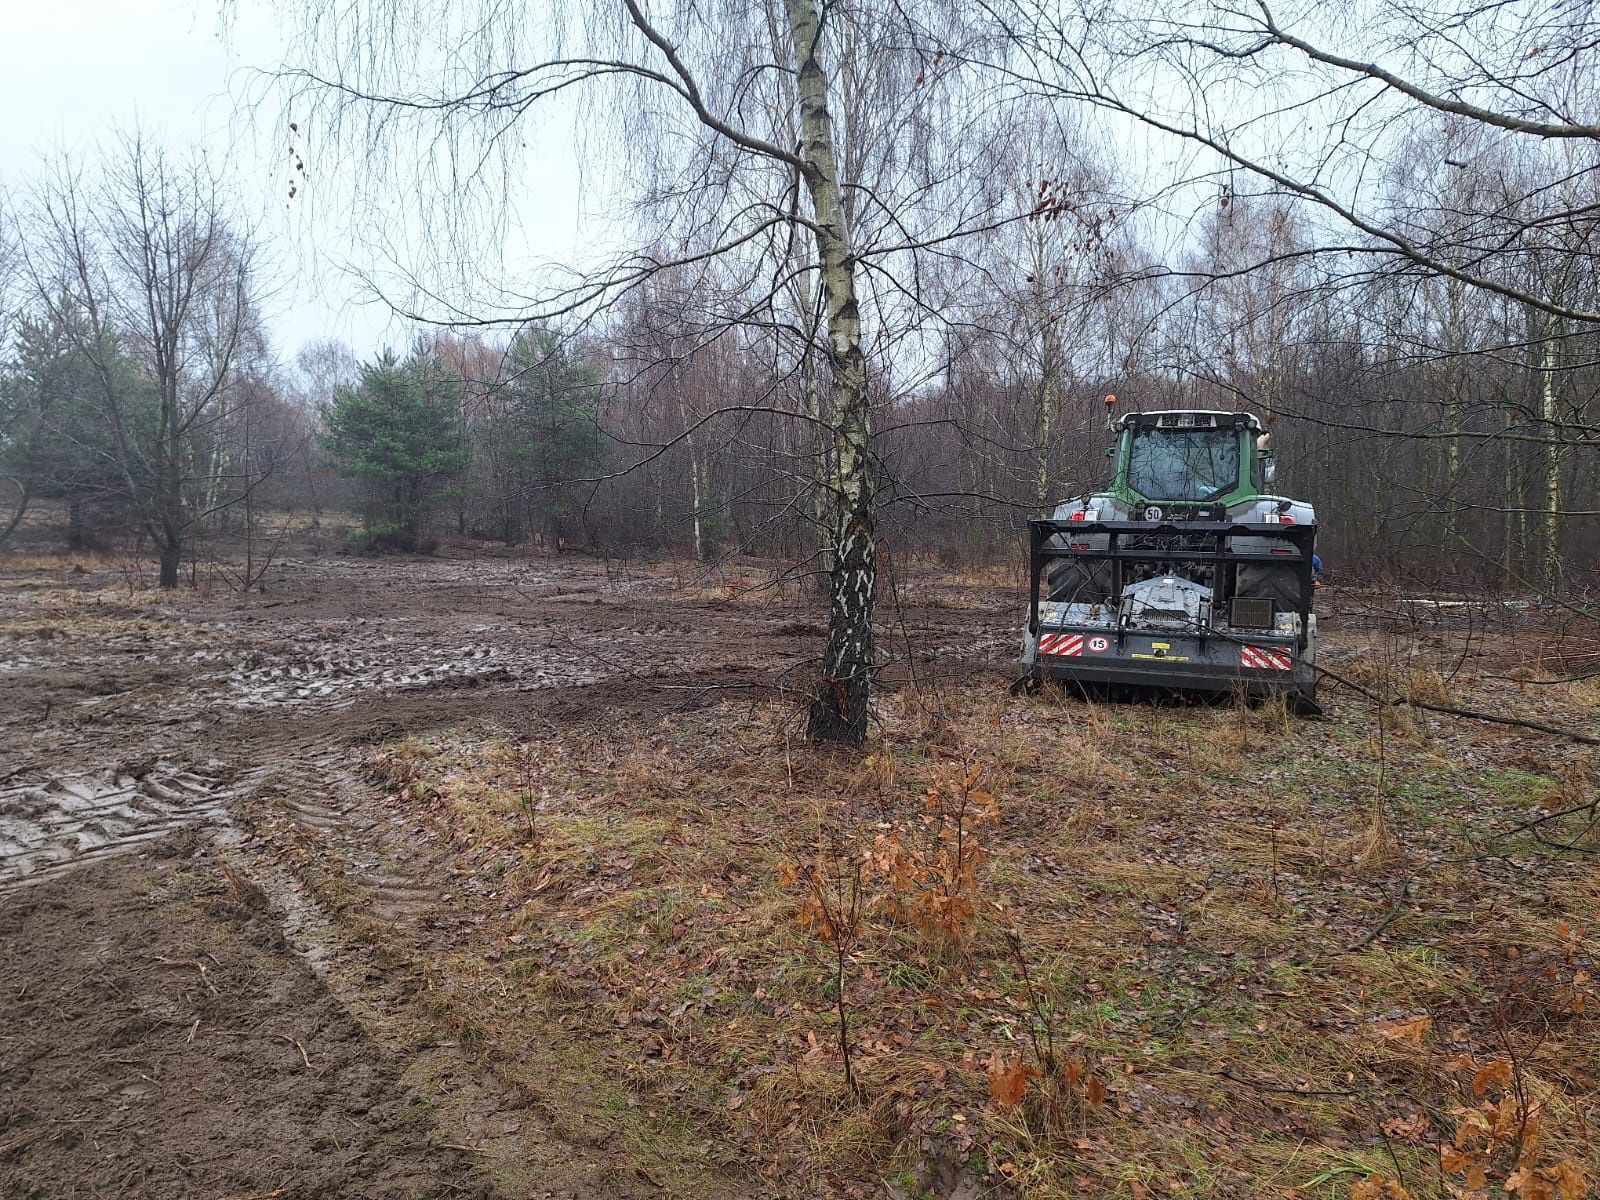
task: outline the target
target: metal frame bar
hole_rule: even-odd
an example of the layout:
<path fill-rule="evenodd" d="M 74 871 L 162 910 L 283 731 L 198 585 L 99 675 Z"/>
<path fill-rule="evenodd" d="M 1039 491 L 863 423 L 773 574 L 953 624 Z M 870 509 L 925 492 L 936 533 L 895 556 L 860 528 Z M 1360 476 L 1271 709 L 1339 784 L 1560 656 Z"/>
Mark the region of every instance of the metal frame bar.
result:
<path fill-rule="evenodd" d="M 1296 565 L 1300 592 L 1301 642 L 1309 621 L 1314 593 L 1313 555 L 1316 525 L 1236 522 L 1067 521 L 1035 519 L 1029 521 L 1030 553 L 1030 594 L 1028 628 L 1030 638 L 1039 634 L 1040 579 L 1048 562 L 1063 559 L 1110 561 L 1113 565 L 1113 601 L 1119 604 L 1123 588 L 1122 564 L 1141 562 L 1205 561 L 1219 564 L 1253 564 Z M 1119 538 L 1131 535 L 1148 536 L 1153 534 L 1200 535 L 1213 543 L 1209 550 L 1189 549 L 1175 552 L 1120 546 Z M 1244 536 L 1287 542 L 1289 552 L 1229 550 L 1227 538 Z M 1075 549 L 1045 544 L 1053 537 L 1081 537 L 1102 534 L 1109 535 L 1106 549 Z"/>

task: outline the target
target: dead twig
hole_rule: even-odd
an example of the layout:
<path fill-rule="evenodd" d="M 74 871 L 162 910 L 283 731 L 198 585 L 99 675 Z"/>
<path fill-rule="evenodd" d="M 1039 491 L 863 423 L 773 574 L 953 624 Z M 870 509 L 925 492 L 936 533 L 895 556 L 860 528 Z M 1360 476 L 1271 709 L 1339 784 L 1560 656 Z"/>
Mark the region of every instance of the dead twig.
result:
<path fill-rule="evenodd" d="M 1386 698 L 1318 664 L 1316 669 L 1319 674 L 1353 690 L 1378 704 L 1392 707 L 1409 706 L 1445 715 L 1520 728 L 1524 728 L 1588 745 L 1600 745 L 1600 737 L 1524 719 L 1431 703 L 1404 697 Z"/>
<path fill-rule="evenodd" d="M 210 979 L 209 970 L 206 965 L 197 959 L 183 960 L 175 960 L 156 955 L 155 961 L 162 966 L 192 968 L 198 971 L 202 980 L 213 995 L 220 995 L 220 991 Z"/>
<path fill-rule="evenodd" d="M 35 1130 L 0 1145 L 0 1159 L 27 1146 L 44 1135 L 44 1130 Z"/>
<path fill-rule="evenodd" d="M 1533 832 L 1534 839 L 1542 845 L 1554 850 L 1581 854 L 1600 855 L 1600 847 L 1582 845 L 1579 840 L 1567 841 L 1560 841 L 1549 837 L 1540 830 L 1536 829 Z M 1581 836 L 1587 836 L 1588 832 L 1595 827 L 1592 821 L 1590 826 Z"/>
<path fill-rule="evenodd" d="M 1412 879 L 1407 878 L 1384 916 L 1372 930 L 1362 938 L 1346 947 L 1347 953 L 1363 949 L 1371 945 L 1395 919 L 1402 909 L 1410 894 Z"/>
<path fill-rule="evenodd" d="M 1349 1089 L 1318 1089 L 1285 1087 L 1238 1075 L 1228 1070 L 1224 1069 L 1213 1073 L 1218 1077 L 1262 1091 L 1285 1095 L 1314 1097 L 1323 1096 L 1351 1097 L 1361 1094 Z"/>
<path fill-rule="evenodd" d="M 306 1051 L 302 1043 L 288 1035 L 281 1034 L 277 1034 L 276 1037 L 294 1046 L 299 1052 L 308 1071 L 314 1070 L 311 1065 Z"/>
<path fill-rule="evenodd" d="M 1547 822 L 1586 811 L 1594 812 L 1600 803 L 1600 796 L 1563 809 L 1554 811 L 1495 832 L 1491 835 L 1491 839 L 1497 839 L 1519 832 L 1530 831 Z"/>

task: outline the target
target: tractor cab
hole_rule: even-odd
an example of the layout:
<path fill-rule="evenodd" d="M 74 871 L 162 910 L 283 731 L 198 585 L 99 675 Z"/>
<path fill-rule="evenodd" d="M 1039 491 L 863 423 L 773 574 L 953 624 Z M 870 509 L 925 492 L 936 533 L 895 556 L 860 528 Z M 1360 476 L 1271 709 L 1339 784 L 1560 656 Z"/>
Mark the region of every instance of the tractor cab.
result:
<path fill-rule="evenodd" d="M 1275 475 L 1272 454 L 1258 420 L 1251 414 L 1202 411 L 1175 411 L 1129 414 L 1117 421 L 1116 470 L 1111 493 L 1147 515 L 1152 506 L 1160 508 L 1158 516 L 1222 515 L 1233 503 L 1256 498 Z"/>

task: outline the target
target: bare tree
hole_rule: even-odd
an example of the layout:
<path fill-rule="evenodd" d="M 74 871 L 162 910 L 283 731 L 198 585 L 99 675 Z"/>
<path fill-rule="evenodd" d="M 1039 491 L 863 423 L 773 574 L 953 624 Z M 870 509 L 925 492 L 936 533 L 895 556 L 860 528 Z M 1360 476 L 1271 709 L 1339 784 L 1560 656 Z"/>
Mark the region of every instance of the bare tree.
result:
<path fill-rule="evenodd" d="M 1119 352 L 1119 328 L 1130 314 L 1121 302 L 1130 297 L 1132 204 L 1115 189 L 1113 168 L 1072 115 L 1032 106 L 1021 111 L 1005 138 L 995 140 L 984 186 L 995 191 L 996 208 L 1026 213 L 1026 218 L 988 233 L 971 252 L 972 268 L 954 291 L 972 316 L 964 357 L 987 356 L 987 371 L 1008 383 L 1031 411 L 1030 499 L 1042 510 L 1060 499 L 1063 470 L 1074 486 L 1084 485 L 1089 467 L 1099 468 L 1098 453 L 1089 462 L 1081 452 L 1084 409 L 1071 403 L 1127 366 Z M 990 433 L 1003 440 L 1009 432 L 998 425 Z"/>
<path fill-rule="evenodd" d="M 203 484 L 232 469 L 205 453 L 238 396 L 235 389 L 243 364 L 265 354 L 252 294 L 253 247 L 237 222 L 230 220 L 219 180 L 200 158 L 177 162 L 141 133 L 120 137 L 91 175 L 61 159 L 36 184 L 24 221 L 26 272 L 34 302 L 74 335 L 77 351 L 95 366 L 98 408 L 116 450 L 110 468 L 119 473 L 158 554 L 160 586 L 175 587 L 190 531 L 223 501 L 215 488 Z M 133 374 L 123 368 L 130 357 L 139 369 Z"/>
<path fill-rule="evenodd" d="M 1115 5 L 1060 5 L 1034 0 L 990 0 L 985 8 L 1008 39 L 983 65 L 1033 93 L 1094 112 L 1142 149 L 1144 193 L 1163 196 L 1179 229 L 1231 197 L 1255 195 L 1257 212 L 1296 206 L 1293 244 L 1263 239 L 1219 271 L 1193 260 L 1174 271 L 1225 322 L 1241 294 L 1227 295 L 1229 280 L 1289 280 L 1311 307 L 1379 302 L 1379 309 L 1341 316 L 1348 351 L 1376 369 L 1373 315 L 1400 311 L 1437 282 L 1458 316 L 1509 304 L 1527 316 L 1497 344 L 1471 348 L 1501 361 L 1520 359 L 1542 392 L 1529 406 L 1503 392 L 1500 428 L 1475 428 L 1460 409 L 1441 409 L 1443 425 L 1418 422 L 1413 406 L 1363 394 L 1352 411 L 1317 413 L 1340 438 L 1371 434 L 1391 448 L 1396 438 L 1420 444 L 1404 461 L 1422 472 L 1401 484 L 1427 510 L 1451 505 L 1449 478 L 1463 479 L 1462 441 L 1498 443 L 1499 459 L 1542 486 L 1539 498 L 1503 496 L 1506 512 L 1528 506 L 1550 515 L 1568 511 L 1560 484 L 1592 450 L 1594 431 L 1573 388 L 1588 365 L 1576 348 L 1600 329 L 1600 295 L 1581 283 L 1590 270 L 1600 194 L 1600 106 L 1594 14 L 1554 0 L 1514 6 L 1443 3 L 1389 7 L 1355 3 L 1118 0 Z M 1388 326 L 1419 335 L 1385 371 L 1413 370 L 1444 355 L 1430 329 L 1409 320 Z M 1548 589 L 1561 573 L 1555 518 L 1537 517 L 1539 573 Z M 1238 397 L 1273 406 L 1291 393 L 1292 369 L 1275 379 L 1255 370 Z M 1284 345 L 1300 335 L 1288 328 L 1267 333 L 1261 346 L 1287 369 Z M 1446 447 L 1446 472 L 1433 472 L 1424 441 Z M 1544 461 L 1523 463 L 1519 447 L 1537 445 Z M 1279 289 L 1284 312 L 1302 303 Z M 1422 183 L 1421 193 L 1396 184 L 1407 177 Z"/>

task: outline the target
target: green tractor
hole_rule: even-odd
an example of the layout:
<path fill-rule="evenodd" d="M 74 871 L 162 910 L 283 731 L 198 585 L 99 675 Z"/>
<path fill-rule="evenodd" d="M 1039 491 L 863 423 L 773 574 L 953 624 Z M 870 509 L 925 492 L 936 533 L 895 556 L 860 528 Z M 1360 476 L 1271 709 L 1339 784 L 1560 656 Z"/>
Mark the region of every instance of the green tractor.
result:
<path fill-rule="evenodd" d="M 1297 710 L 1316 712 L 1315 515 L 1311 504 L 1268 493 L 1277 473 L 1268 437 L 1255 415 L 1188 409 L 1114 415 L 1115 397 L 1106 398 L 1117 440 L 1113 483 L 1108 490 L 1064 501 L 1049 518 L 1030 521 L 1030 603 L 1022 644 L 1023 686 L 1054 680 L 1077 685 L 1262 696 L 1283 694 Z"/>

